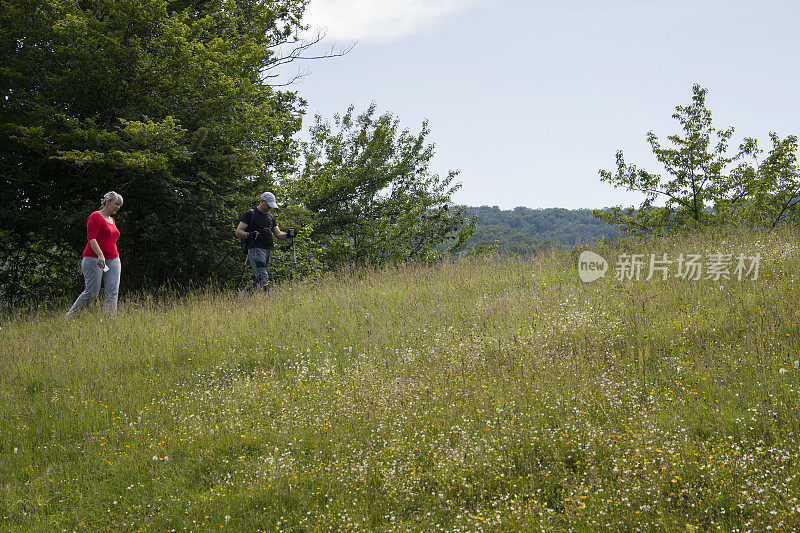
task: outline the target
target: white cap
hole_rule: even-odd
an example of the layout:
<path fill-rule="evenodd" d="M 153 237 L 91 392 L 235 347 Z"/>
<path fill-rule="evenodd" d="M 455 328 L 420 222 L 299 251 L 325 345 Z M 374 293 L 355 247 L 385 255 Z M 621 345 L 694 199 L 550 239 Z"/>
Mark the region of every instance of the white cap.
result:
<path fill-rule="evenodd" d="M 260 197 L 260 199 L 265 201 L 271 208 L 278 208 L 277 202 L 274 194 L 270 192 L 264 192 Z"/>

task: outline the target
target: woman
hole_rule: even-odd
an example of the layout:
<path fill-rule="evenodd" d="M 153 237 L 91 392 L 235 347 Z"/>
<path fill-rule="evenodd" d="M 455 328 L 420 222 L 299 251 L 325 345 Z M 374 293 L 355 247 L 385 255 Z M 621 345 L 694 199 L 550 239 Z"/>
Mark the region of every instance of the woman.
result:
<path fill-rule="evenodd" d="M 68 318 L 74 316 L 79 310 L 95 300 L 100 291 L 102 282 L 105 288 L 105 296 L 103 308 L 104 314 L 114 315 L 116 311 L 121 270 L 121 265 L 116 245 L 120 233 L 113 217 L 123 204 L 123 198 L 117 192 L 111 191 L 104 195 L 101 201 L 101 209 L 92 213 L 87 220 L 87 238 L 88 242 L 83 252 L 81 266 L 85 282 L 85 289 L 78 297 L 67 314 Z"/>

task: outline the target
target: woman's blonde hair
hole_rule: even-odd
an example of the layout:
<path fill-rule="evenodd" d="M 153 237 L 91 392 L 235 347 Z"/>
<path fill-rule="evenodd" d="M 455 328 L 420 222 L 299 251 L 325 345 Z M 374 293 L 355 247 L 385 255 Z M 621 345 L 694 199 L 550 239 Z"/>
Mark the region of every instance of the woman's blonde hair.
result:
<path fill-rule="evenodd" d="M 101 210 L 109 202 L 115 203 L 118 199 L 121 203 L 123 200 L 123 196 L 118 193 L 114 191 L 109 191 L 102 197 L 101 202 Z"/>

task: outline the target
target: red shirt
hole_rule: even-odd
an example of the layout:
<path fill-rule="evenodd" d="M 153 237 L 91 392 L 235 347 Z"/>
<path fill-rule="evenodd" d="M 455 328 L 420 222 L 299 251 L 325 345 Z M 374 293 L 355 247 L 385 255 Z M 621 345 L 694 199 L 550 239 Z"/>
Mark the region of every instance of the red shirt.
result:
<path fill-rule="evenodd" d="M 120 233 L 112 216 L 111 223 L 107 222 L 99 212 L 93 212 L 89 217 L 87 221 L 87 240 L 96 239 L 103 254 L 106 260 L 110 260 L 119 256 L 116 245 L 116 242 L 120 235 Z M 87 241 L 87 244 L 83 252 L 83 257 L 98 257 Z"/>

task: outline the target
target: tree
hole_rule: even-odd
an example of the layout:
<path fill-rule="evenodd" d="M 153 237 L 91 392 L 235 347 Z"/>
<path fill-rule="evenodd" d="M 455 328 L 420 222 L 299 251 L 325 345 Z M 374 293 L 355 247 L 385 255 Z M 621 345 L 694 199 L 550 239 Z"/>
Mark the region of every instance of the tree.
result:
<path fill-rule="evenodd" d="M 67 256 L 77 257 L 85 240 L 85 219 L 105 191 L 114 189 L 126 197 L 119 217 L 122 234 L 120 244 L 127 287 L 193 283 L 238 272 L 232 230 L 243 203 L 294 170 L 297 143 L 293 136 L 300 128 L 304 104 L 294 93 L 276 91 L 264 81 L 275 64 L 286 60 L 274 52 L 296 34 L 307 0 L 25 0 L 5 0 L 0 15 L 0 224 L 4 252 L 16 256 L 0 258 L 0 283 L 9 287 L 9 264 Z"/>
<path fill-rule="evenodd" d="M 682 133 L 667 136 L 673 147 L 663 147 L 657 136 L 651 130 L 647 135 L 647 140 L 656 158 L 664 167 L 670 178 L 664 179 L 659 175 L 626 163 L 621 149 L 616 156 L 617 168 L 615 173 L 600 169 L 601 181 L 632 191 L 644 193 L 645 198 L 638 209 L 615 207 L 603 212 L 596 212 L 598 218 L 607 222 L 620 225 L 625 233 L 653 233 L 675 228 L 696 226 L 704 223 L 707 216 L 706 208 L 728 179 L 725 172 L 731 162 L 743 156 L 742 152 L 732 157 L 727 156 L 728 144 L 735 129 L 716 130 L 712 125 L 711 113 L 704 104 L 707 90 L 695 84 L 693 88 L 692 103 L 687 106 L 677 106 L 673 116 L 681 125 Z M 653 204 L 658 199 L 665 200 L 665 205 L 660 207 Z"/>
<path fill-rule="evenodd" d="M 753 162 L 760 152 L 755 139 L 745 138 L 735 155 L 728 156 L 728 144 L 734 132 L 733 126 L 719 131 L 712 126 L 711 112 L 705 106 L 706 89 L 694 84 L 691 105 L 677 107 L 673 116 L 681 125 L 682 133 L 669 136 L 672 147 L 664 147 L 652 131 L 647 134 L 647 139 L 656 158 L 664 167 L 670 179 L 626 163 L 622 151 L 617 151 L 617 172 L 600 170 L 601 180 L 626 190 L 644 193 L 645 197 L 639 208 L 618 206 L 594 213 L 597 218 L 611 224 L 618 224 L 623 232 L 631 234 L 651 234 L 737 220 L 766 221 L 773 225 L 792 217 L 800 200 L 800 189 L 796 161 L 797 140 L 793 135 L 781 140 L 777 134 L 771 133 L 773 148 L 761 166 Z M 653 204 L 658 198 L 665 201 L 663 207 Z"/>
<path fill-rule="evenodd" d="M 721 202 L 720 211 L 726 211 L 732 217 L 773 228 L 782 223 L 791 222 L 798 223 L 798 208 L 800 204 L 800 174 L 797 163 L 797 136 L 791 135 L 781 139 L 776 132 L 770 132 L 772 147 L 762 163 L 742 165 L 731 185 L 731 190 L 736 191 L 732 200 Z M 748 139 L 750 152 L 755 159 L 761 152 L 753 139 Z"/>
<path fill-rule="evenodd" d="M 390 114 L 376 115 L 376 107 L 373 103 L 365 112 L 355 117 L 352 105 L 344 115 L 335 115 L 333 127 L 318 116 L 310 131 L 310 139 L 302 148 L 304 164 L 297 177 L 286 185 L 292 202 L 303 210 L 295 216 L 305 219 L 309 245 L 323 269 L 335 268 L 344 264 L 373 265 L 405 261 L 426 260 L 436 256 L 436 247 L 455 234 L 455 248 L 459 248 L 475 228 L 465 208 L 451 205 L 452 195 L 461 185 L 453 182 L 458 172 L 452 171 L 443 179 L 430 173 L 429 164 L 434 154 L 433 145 L 426 142 L 429 129 L 426 121 L 417 135 L 400 129 L 398 120 Z"/>

